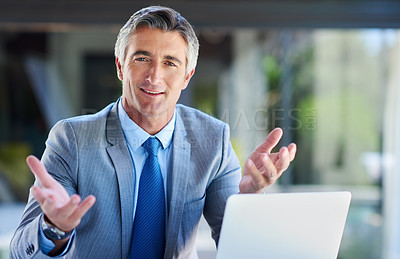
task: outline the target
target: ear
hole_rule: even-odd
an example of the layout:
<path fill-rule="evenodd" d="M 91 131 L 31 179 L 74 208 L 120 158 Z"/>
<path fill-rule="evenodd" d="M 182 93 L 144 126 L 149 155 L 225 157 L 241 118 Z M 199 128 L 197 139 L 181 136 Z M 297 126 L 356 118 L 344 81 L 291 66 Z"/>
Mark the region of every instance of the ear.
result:
<path fill-rule="evenodd" d="M 190 80 L 194 74 L 195 70 L 196 69 L 192 69 L 185 77 L 184 82 L 182 89 L 182 90 L 186 89 L 186 88 L 188 85 L 190 81 Z"/>
<path fill-rule="evenodd" d="M 120 80 L 123 81 L 122 65 L 121 64 L 118 58 L 116 58 L 115 62 L 117 70 L 117 75 Z"/>

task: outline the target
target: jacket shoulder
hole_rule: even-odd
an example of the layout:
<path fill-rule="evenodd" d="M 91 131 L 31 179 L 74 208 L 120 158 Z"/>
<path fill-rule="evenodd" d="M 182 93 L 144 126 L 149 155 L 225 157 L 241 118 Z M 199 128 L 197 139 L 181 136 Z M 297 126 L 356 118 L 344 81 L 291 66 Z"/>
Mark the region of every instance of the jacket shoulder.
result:
<path fill-rule="evenodd" d="M 216 129 L 217 130 L 221 130 L 221 128 L 224 128 L 228 126 L 228 124 L 210 115 L 191 107 L 179 104 L 176 106 L 176 110 L 179 117 L 182 121 L 185 126 L 186 127 L 193 128 L 202 129 L 206 127 L 210 130 Z"/>
<path fill-rule="evenodd" d="M 77 116 L 62 120 L 59 122 L 65 122 L 73 124 L 88 123 L 93 123 L 100 122 L 107 119 L 107 118 L 109 114 L 113 108 L 115 104 L 116 103 L 112 103 L 110 104 L 101 110 L 96 113 L 88 115 L 83 115 Z"/>
<path fill-rule="evenodd" d="M 66 141 L 72 142 L 80 139 L 85 141 L 85 143 L 91 139 L 95 139 L 98 144 L 99 140 L 104 138 L 105 130 L 107 126 L 107 122 L 109 115 L 113 108 L 115 104 L 110 104 L 102 110 L 97 113 L 89 115 L 83 115 L 69 118 L 58 121 L 53 127 L 50 131 L 48 140 L 47 142 L 49 143 L 64 139 Z"/>

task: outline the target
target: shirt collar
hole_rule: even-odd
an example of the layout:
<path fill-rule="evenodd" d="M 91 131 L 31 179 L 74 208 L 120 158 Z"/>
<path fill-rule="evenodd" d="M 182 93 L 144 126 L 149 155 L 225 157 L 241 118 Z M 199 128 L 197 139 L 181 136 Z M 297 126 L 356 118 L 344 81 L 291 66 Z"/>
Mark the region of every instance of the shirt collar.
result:
<path fill-rule="evenodd" d="M 121 97 L 118 101 L 118 114 L 125 137 L 128 143 L 134 152 L 145 142 L 150 135 L 139 126 L 132 120 L 131 120 L 126 112 L 123 107 Z M 159 132 L 155 135 L 160 141 L 164 150 L 171 144 L 173 134 L 175 127 L 176 116 L 176 112 L 174 111 L 173 117 L 165 127 Z"/>

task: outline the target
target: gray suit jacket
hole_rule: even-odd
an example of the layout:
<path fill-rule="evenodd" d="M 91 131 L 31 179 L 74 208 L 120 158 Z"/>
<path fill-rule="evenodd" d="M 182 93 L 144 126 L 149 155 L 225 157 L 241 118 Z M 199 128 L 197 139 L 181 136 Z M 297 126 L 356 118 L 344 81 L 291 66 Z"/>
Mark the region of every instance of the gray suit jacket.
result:
<path fill-rule="evenodd" d="M 65 187 L 69 194 L 77 193 L 84 198 L 91 194 L 95 196 L 97 201 L 84 217 L 76 230 L 76 235 L 65 258 L 127 258 L 129 253 L 133 222 L 133 167 L 129 152 L 119 119 L 116 104 L 111 104 L 97 114 L 77 117 L 61 121 L 54 126 L 49 135 L 42 161 L 50 174 Z M 166 248 L 164 258 L 189 258 L 196 255 L 195 240 L 202 212 L 211 227 L 214 240 L 218 241 L 226 201 L 229 196 L 238 192 L 238 186 L 241 176 L 240 166 L 229 140 L 229 129 L 228 125 L 194 109 L 177 104 L 176 111 L 176 122 L 171 160 L 169 164 L 167 190 L 168 223 L 166 232 Z M 10 244 L 11 258 L 49 258 L 40 251 L 38 232 L 42 212 L 39 204 L 30 196 L 21 221 Z"/>

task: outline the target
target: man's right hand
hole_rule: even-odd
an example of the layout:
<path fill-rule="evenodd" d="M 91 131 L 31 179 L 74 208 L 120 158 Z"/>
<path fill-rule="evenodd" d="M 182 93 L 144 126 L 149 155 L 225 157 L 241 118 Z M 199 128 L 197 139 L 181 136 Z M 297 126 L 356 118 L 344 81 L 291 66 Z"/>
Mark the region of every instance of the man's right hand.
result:
<path fill-rule="evenodd" d="M 54 225 L 61 230 L 67 232 L 71 231 L 79 225 L 82 218 L 91 207 L 92 207 L 96 200 L 93 195 L 86 197 L 81 203 L 81 198 L 79 195 L 75 194 L 70 197 L 64 187 L 49 174 L 39 159 L 34 156 L 28 156 L 26 160 L 32 172 L 40 182 L 40 186 L 34 186 L 31 188 L 31 192 L 36 201 L 40 204 L 42 211 L 51 222 Z"/>

